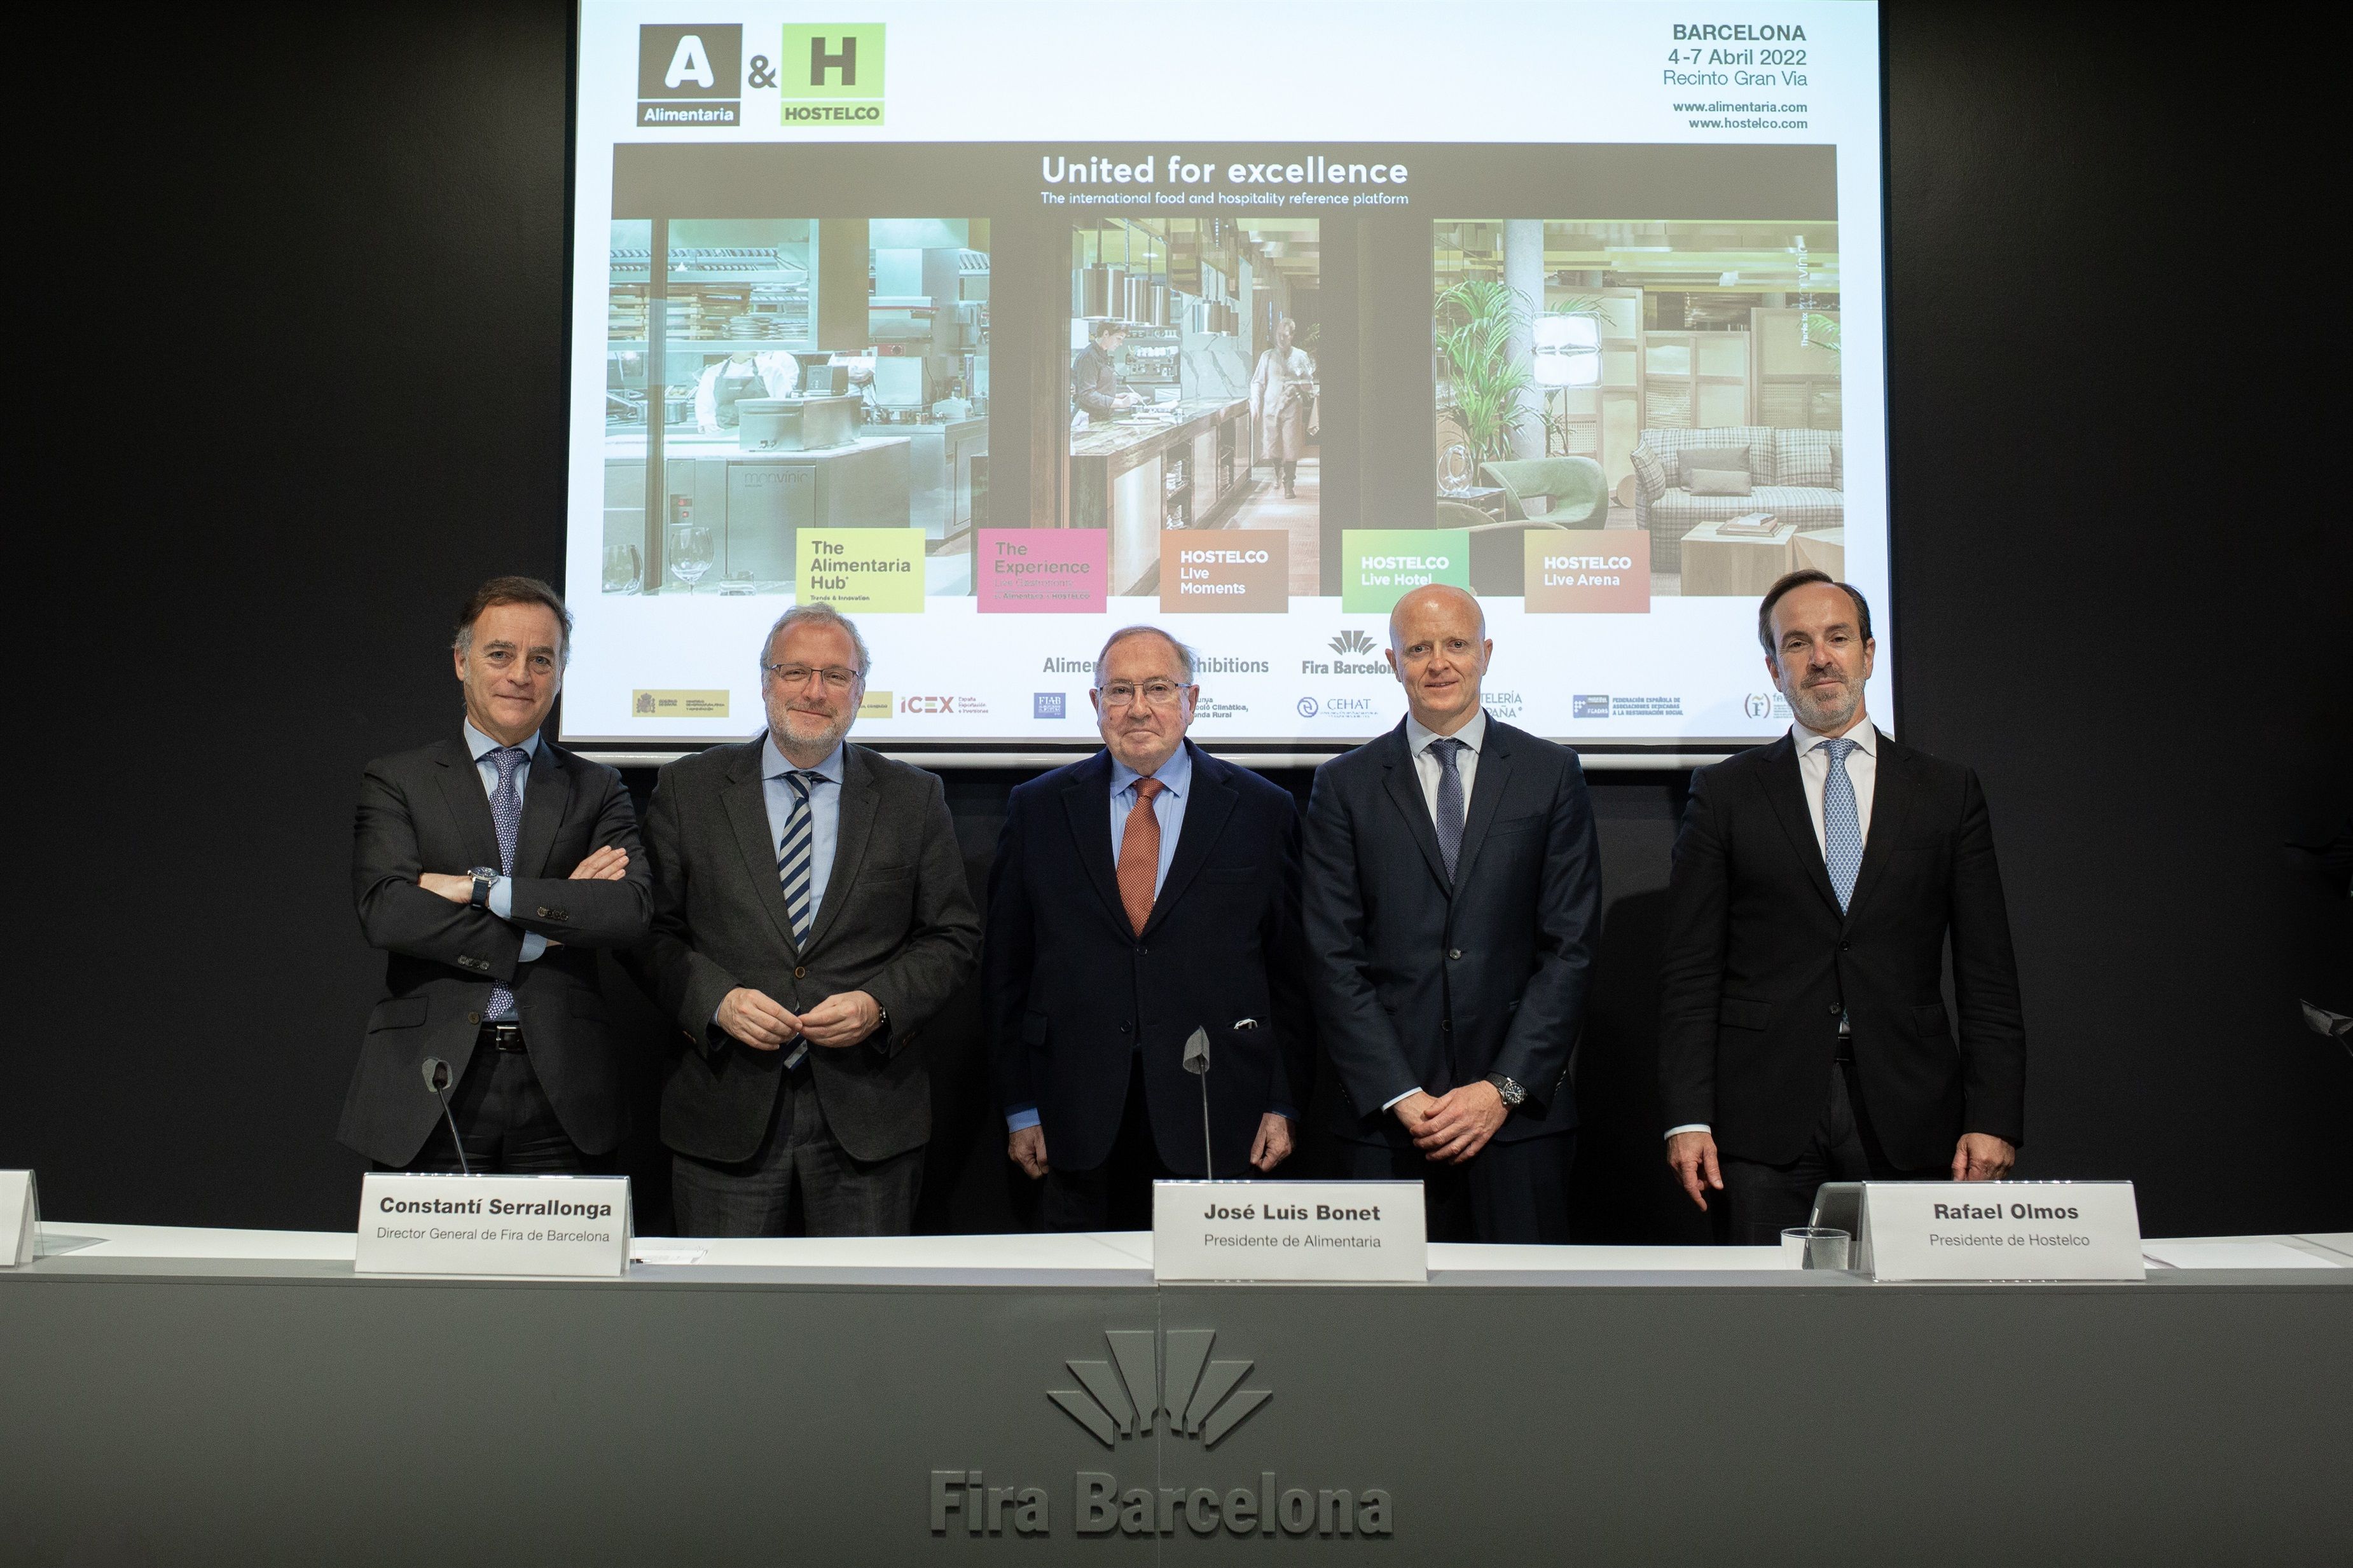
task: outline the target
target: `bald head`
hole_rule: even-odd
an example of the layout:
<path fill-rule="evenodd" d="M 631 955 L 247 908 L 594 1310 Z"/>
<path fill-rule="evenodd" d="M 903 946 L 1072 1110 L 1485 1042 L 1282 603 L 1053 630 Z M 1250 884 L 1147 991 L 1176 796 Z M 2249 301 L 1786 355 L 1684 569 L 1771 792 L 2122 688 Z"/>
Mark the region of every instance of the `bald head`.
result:
<path fill-rule="evenodd" d="M 1486 637 L 1482 609 L 1475 596 L 1461 587 L 1430 584 L 1401 596 L 1391 614 L 1388 661 L 1400 682 L 1415 720 L 1441 735 L 1451 735 L 1479 711 L 1482 682 L 1492 654 L 1492 643 Z"/>

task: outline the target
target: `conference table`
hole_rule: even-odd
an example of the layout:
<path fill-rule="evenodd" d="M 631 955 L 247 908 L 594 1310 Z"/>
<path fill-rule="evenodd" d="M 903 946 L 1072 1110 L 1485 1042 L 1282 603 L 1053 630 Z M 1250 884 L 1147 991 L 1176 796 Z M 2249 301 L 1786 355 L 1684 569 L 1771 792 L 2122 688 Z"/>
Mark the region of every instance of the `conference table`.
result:
<path fill-rule="evenodd" d="M 1345 1562 L 2088 1563 L 2341 1561 L 2353 1531 L 2341 1494 L 2353 1447 L 2353 1234 L 2150 1240 L 2141 1282 L 1910 1285 L 1796 1269 L 1773 1249 L 1432 1246 L 1427 1282 L 1381 1285 L 1155 1284 L 1145 1234 L 763 1240 L 638 1238 L 625 1278 L 562 1280 L 354 1275 L 352 1235 L 181 1229 L 49 1221 L 36 1261 L 0 1274 L 0 1559 L 12 1563 L 747 1563 Z"/>

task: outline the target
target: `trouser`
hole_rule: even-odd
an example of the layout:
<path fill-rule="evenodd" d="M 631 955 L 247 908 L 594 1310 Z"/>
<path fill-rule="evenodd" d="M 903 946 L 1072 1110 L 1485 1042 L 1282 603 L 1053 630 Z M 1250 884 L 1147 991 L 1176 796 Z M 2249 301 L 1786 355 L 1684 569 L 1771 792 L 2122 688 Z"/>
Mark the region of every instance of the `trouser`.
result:
<path fill-rule="evenodd" d="M 1295 479 L 1297 466 L 1296 460 L 1282 459 L 1277 462 L 1278 474 L 1283 496 L 1289 497 L 1295 494 Z"/>
<path fill-rule="evenodd" d="M 518 1025 L 483 1025 L 462 1079 L 448 1094 L 448 1116 L 441 1119 L 406 1170 L 420 1173 L 457 1173 L 460 1167 L 449 1124 L 454 1120 L 469 1169 L 475 1173 L 573 1174 L 587 1172 L 588 1161 L 566 1133 L 533 1067 Z"/>
<path fill-rule="evenodd" d="M 1342 1144 L 1343 1174 L 1352 1179 L 1416 1179 L 1423 1183 L 1428 1238 L 1432 1241 L 1558 1245 L 1567 1243 L 1567 1191 L 1577 1137 L 1572 1131 L 1506 1142 L 1490 1142 L 1465 1163 L 1432 1163 L 1413 1148 L 1351 1142 Z"/>
<path fill-rule="evenodd" d="M 1873 1130 L 1854 1077 L 1854 1063 L 1843 1055 L 1834 1067 L 1822 1114 L 1804 1151 L 1794 1162 L 1775 1165 L 1719 1153 L 1727 1217 L 1727 1242 L 1736 1246 L 1778 1246 L 1782 1229 L 1808 1225 L 1818 1189 L 1825 1182 L 1934 1180 L 1949 1176 L 1948 1165 L 1921 1171 L 1898 1167 L 1887 1158 Z"/>
<path fill-rule="evenodd" d="M 924 1151 L 921 1146 L 878 1161 L 859 1161 L 841 1148 L 825 1120 L 807 1062 L 783 1075 L 769 1127 L 760 1146 L 747 1161 L 727 1164 L 674 1152 L 672 1189 L 676 1231 L 681 1236 L 737 1237 L 906 1235 L 911 1231 L 923 1173 Z"/>
<path fill-rule="evenodd" d="M 1152 1182 L 1177 1176 L 1160 1158 L 1150 1121 L 1140 1067 L 1132 1065 L 1119 1128 L 1110 1153 L 1102 1164 L 1087 1171 L 1068 1171 L 1053 1164 L 1053 1146 L 1050 1131 L 1047 1147 L 1049 1172 L 1043 1179 L 1039 1220 L 1043 1229 L 1060 1232 L 1086 1232 L 1152 1228 Z"/>

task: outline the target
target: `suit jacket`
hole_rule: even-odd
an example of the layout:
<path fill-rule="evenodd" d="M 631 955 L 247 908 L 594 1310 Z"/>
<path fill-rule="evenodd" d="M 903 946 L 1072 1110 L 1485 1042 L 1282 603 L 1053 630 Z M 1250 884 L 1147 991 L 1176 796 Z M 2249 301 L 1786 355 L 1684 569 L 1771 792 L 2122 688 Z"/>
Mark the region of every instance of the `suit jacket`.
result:
<path fill-rule="evenodd" d="M 835 993 L 863 989 L 889 1012 L 889 1024 L 854 1047 L 809 1047 L 809 1067 L 828 1128 L 852 1158 L 877 1161 L 924 1144 L 931 1132 L 930 1090 L 918 1031 L 975 969 L 980 927 L 939 777 L 852 744 L 846 748 L 835 859 L 805 945 L 794 943 L 768 827 L 760 763 L 764 735 L 679 760 L 661 768 L 648 811 L 647 836 L 655 879 L 651 935 L 629 964 L 683 1038 L 662 1097 L 662 1139 L 673 1151 L 718 1163 L 743 1162 L 757 1150 L 774 1111 L 786 1055 L 735 1043 L 712 1021 L 722 998 L 739 986 L 760 990 L 797 1015 Z"/>
<path fill-rule="evenodd" d="M 1986 802 L 1973 772 L 1882 737 L 1868 838 L 1848 910 L 1841 917 L 1809 809 L 1793 739 L 1788 736 L 1695 773 L 1672 866 L 1660 1040 L 1661 1090 L 1668 1125 L 1707 1122 L 1721 1150 L 1742 1158 L 1779 1164 L 1799 1157 L 1821 1113 L 1833 1069 L 1841 1010 L 1849 1015 L 1861 1094 L 1884 1152 L 1902 1168 L 1944 1167 L 1964 1131 L 2022 1142 L 2024 1042 L 2015 964 Z M 1941 1000 L 1942 960 L 1949 935 L 1960 1026 L 1957 1036 Z"/>
<path fill-rule="evenodd" d="M 1499 1073 L 1528 1091 L 1494 1137 L 1503 1142 L 1567 1132 L 1577 1125 L 1568 1070 L 1583 1019 L 1599 911 L 1599 852 L 1588 791 L 1575 752 L 1490 718 L 1470 800 L 1455 878 L 1451 886 L 1403 727 L 1323 765 L 1316 776 L 1306 821 L 1304 903 L 1311 990 L 1319 1033 L 1338 1071 L 1345 1106 L 1336 1131 L 1351 1140 L 1411 1149 L 1410 1138 L 1383 1105 L 1416 1087 L 1435 1094 Z"/>
<path fill-rule="evenodd" d="M 424 748 L 375 760 L 364 770 L 355 827 L 353 882 L 356 909 L 366 941 L 388 953 L 384 995 L 372 1012 L 338 1130 L 341 1141 L 372 1159 L 396 1167 L 412 1162 L 442 1113 L 420 1076 L 427 1057 L 446 1058 L 462 1080 L 494 980 L 512 991 L 533 1068 L 567 1135 L 586 1154 L 616 1148 L 628 1130 L 618 1043 L 598 987 L 596 949 L 628 949 L 647 932 L 652 878 L 621 775 L 543 739 L 524 787 L 512 885 L 512 921 L 422 890 L 418 876 L 500 864 L 495 826 L 476 762 L 457 736 Z M 569 881 L 569 872 L 592 851 L 613 845 L 628 851 L 628 873 L 617 881 Z M 517 963 L 526 931 L 559 942 L 529 965 Z"/>
<path fill-rule="evenodd" d="M 1001 1105 L 1039 1107 L 1050 1161 L 1062 1170 L 1092 1170 L 1109 1156 L 1122 1120 L 1133 1064 L 1139 1057 L 1155 1142 L 1163 1163 L 1180 1173 L 1204 1171 L 1199 1083 L 1181 1067 L 1182 1046 L 1197 1026 L 1208 1030 L 1211 1169 L 1241 1175 L 1261 1117 L 1275 1103 L 1301 1107 L 1313 1083 L 1312 1041 L 1301 967 L 1299 816 L 1290 794 L 1250 771 L 1213 759 L 1191 747 L 1192 789 L 1168 872 L 1140 936 L 1121 906 L 1112 847 L 1109 752 L 1050 773 L 1012 791 L 991 877 L 986 975 L 994 1060 Z"/>

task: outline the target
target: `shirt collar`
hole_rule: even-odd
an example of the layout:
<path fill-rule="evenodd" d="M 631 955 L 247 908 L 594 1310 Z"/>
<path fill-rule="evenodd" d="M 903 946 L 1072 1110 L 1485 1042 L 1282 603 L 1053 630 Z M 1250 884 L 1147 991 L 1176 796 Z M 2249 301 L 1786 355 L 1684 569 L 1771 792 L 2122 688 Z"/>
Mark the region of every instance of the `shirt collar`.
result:
<path fill-rule="evenodd" d="M 1180 800 L 1187 795 L 1193 769 L 1188 742 L 1180 742 L 1178 748 L 1152 775 L 1162 784 L 1168 795 Z M 1113 756 L 1112 760 L 1112 795 L 1117 796 L 1131 793 L 1142 775 Z"/>
<path fill-rule="evenodd" d="M 1879 734 L 1867 719 L 1848 731 L 1842 738 L 1854 742 L 1857 750 L 1875 760 Z M 1793 721 L 1790 732 L 1798 753 L 1800 757 L 1819 748 L 1832 737 L 1815 731 L 1799 722 Z"/>
<path fill-rule="evenodd" d="M 762 754 L 762 776 L 764 780 L 777 778 L 796 770 L 797 766 L 783 755 L 771 731 L 765 735 Z M 815 768 L 809 770 L 839 786 L 843 784 L 846 763 L 846 742 L 838 742 L 831 753 Z"/>
<path fill-rule="evenodd" d="M 481 731 L 468 720 L 463 722 L 464 738 L 472 760 L 479 764 L 491 752 L 501 748 L 501 743 Z M 541 745 L 541 735 L 535 731 L 522 745 L 528 761 L 535 761 Z"/>
<path fill-rule="evenodd" d="M 1471 752 L 1477 754 L 1482 751 L 1487 719 L 1482 706 L 1451 738 L 1461 742 Z M 1409 752 L 1417 756 L 1425 752 L 1432 742 L 1441 738 L 1436 731 L 1422 724 L 1408 711 L 1406 724 Z"/>

